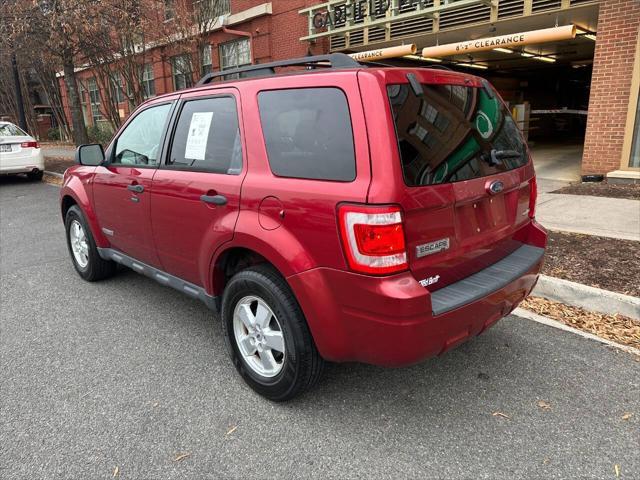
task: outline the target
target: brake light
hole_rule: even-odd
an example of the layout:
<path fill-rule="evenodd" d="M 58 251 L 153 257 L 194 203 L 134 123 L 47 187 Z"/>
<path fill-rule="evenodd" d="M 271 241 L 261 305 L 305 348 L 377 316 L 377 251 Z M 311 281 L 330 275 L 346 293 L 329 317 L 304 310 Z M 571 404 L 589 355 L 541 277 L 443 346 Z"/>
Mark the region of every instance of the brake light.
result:
<path fill-rule="evenodd" d="M 396 206 L 373 207 L 352 205 L 344 205 L 339 208 L 339 219 L 342 242 L 348 262 L 350 268 L 355 271 L 372 274 L 387 274 L 399 272 L 407 269 L 407 257 L 401 209 Z"/>
<path fill-rule="evenodd" d="M 22 148 L 39 148 L 39 146 L 38 142 L 34 141 L 29 141 L 25 142 L 22 142 L 21 145 Z"/>
<path fill-rule="evenodd" d="M 535 211 L 537 196 L 537 183 L 535 175 L 529 182 L 530 189 L 529 202 L 529 217 L 533 219 L 535 216 Z"/>

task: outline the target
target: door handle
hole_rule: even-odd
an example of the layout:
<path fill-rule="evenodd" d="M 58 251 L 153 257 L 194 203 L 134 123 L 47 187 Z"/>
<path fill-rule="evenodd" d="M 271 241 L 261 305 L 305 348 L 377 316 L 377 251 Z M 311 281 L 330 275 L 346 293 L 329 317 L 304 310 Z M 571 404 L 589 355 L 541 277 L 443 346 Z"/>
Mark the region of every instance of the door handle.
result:
<path fill-rule="evenodd" d="M 210 204 L 222 206 L 227 204 L 227 199 L 225 196 L 221 195 L 203 195 L 199 198 L 204 202 Z"/>
<path fill-rule="evenodd" d="M 142 185 L 137 184 L 127 185 L 128 190 L 129 190 L 135 193 L 142 193 L 144 190 L 144 186 Z"/>

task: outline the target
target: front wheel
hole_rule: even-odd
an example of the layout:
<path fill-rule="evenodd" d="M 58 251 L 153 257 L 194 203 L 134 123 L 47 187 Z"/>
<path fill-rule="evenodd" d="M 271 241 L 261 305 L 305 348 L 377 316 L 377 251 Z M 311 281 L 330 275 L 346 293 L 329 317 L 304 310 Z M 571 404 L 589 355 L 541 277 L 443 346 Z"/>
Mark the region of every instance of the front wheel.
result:
<path fill-rule="evenodd" d="M 106 278 L 114 274 L 116 270 L 116 265 L 114 262 L 105 260 L 100 257 L 89 227 L 84 217 L 82 212 L 78 206 L 74 205 L 68 209 L 65 219 L 65 225 L 68 249 L 74 266 L 79 275 L 84 279 L 91 282 Z"/>
<path fill-rule="evenodd" d="M 256 392 L 274 401 L 284 401 L 292 398 L 313 386 L 319 378 L 324 363 L 317 350 L 302 311 L 288 285 L 275 269 L 267 265 L 258 265 L 242 271 L 233 276 L 224 290 L 222 305 L 222 319 L 226 342 L 235 366 L 242 377 Z"/>

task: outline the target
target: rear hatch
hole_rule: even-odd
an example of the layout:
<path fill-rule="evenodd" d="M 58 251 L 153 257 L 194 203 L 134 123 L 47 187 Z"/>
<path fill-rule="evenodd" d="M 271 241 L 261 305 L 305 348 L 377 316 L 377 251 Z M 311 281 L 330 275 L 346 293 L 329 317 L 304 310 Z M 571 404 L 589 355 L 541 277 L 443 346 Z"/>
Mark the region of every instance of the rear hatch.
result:
<path fill-rule="evenodd" d="M 386 91 L 397 140 L 397 166 L 401 171 L 402 194 L 396 198 L 404 210 L 404 224 L 409 267 L 416 279 L 430 290 L 434 291 L 468 276 L 502 259 L 519 247 L 518 232 L 530 222 L 530 199 L 535 196 L 535 179 L 527 147 L 517 126 L 499 95 L 488 83 L 477 78 L 444 72 L 427 74 L 419 70 L 405 75 L 401 83 L 396 75 L 390 84 L 387 77 Z"/>

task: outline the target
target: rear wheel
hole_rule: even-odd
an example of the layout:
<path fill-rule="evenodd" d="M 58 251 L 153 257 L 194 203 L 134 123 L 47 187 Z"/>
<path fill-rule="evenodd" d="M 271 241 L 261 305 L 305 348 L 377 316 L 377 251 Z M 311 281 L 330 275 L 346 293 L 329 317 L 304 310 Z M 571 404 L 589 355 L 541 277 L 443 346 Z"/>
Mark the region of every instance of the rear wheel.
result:
<path fill-rule="evenodd" d="M 27 174 L 28 179 L 34 181 L 41 181 L 43 177 L 43 173 L 45 173 L 41 170 L 37 170 L 29 172 Z"/>
<path fill-rule="evenodd" d="M 303 314 L 288 285 L 275 269 L 267 265 L 259 265 L 239 272 L 230 280 L 223 294 L 222 319 L 226 342 L 235 366 L 242 377 L 256 392 L 274 401 L 284 401 L 292 398 L 313 386 L 319 378 L 324 363 L 317 350 Z"/>
<path fill-rule="evenodd" d="M 105 260 L 100 257 L 94 240 L 90 230 L 79 207 L 74 205 L 68 209 L 65 219 L 65 225 L 68 249 L 74 266 L 79 275 L 84 279 L 91 282 L 106 278 L 114 274 L 116 270 L 116 265 L 114 262 Z"/>

